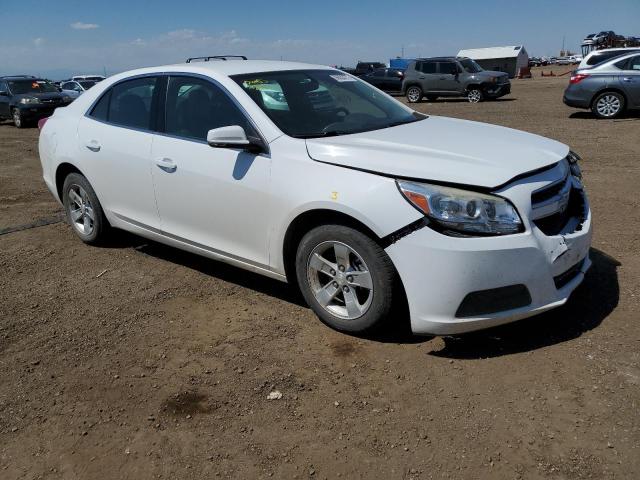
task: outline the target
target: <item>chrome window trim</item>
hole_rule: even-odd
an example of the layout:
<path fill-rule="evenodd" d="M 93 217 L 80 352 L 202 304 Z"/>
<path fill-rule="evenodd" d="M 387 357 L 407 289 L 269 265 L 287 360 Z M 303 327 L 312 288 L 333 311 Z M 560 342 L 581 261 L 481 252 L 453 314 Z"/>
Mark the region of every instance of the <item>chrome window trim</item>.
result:
<path fill-rule="evenodd" d="M 170 134 L 150 129 L 143 129 L 102 120 L 92 117 L 90 113 L 98 102 L 110 91 L 116 86 L 124 82 L 149 77 L 167 77 L 167 86 L 170 76 L 192 77 L 200 79 L 210 83 L 219 88 L 232 102 L 239 110 L 253 128 L 262 141 L 266 151 L 260 154 L 270 154 L 270 148 L 265 136 L 259 128 L 256 123 L 239 101 L 233 96 L 225 86 L 215 79 L 206 75 L 190 72 L 177 71 L 173 72 L 163 71 L 136 75 L 121 79 L 111 85 L 100 94 L 91 104 L 85 112 L 84 117 L 103 124 L 136 131 L 202 144 L 208 144 L 206 140 L 202 140 Z M 165 97 L 163 100 L 165 113 L 168 87 L 165 92 Z"/>

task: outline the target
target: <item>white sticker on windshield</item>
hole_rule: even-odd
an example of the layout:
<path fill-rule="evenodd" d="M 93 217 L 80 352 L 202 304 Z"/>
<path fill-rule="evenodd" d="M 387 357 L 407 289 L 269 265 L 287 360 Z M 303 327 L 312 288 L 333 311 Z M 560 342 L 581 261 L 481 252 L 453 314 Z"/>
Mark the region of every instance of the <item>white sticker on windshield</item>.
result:
<path fill-rule="evenodd" d="M 329 76 L 339 82 L 354 82 L 357 80 L 356 79 L 348 75 L 344 74 L 338 74 L 336 75 L 331 75 Z"/>

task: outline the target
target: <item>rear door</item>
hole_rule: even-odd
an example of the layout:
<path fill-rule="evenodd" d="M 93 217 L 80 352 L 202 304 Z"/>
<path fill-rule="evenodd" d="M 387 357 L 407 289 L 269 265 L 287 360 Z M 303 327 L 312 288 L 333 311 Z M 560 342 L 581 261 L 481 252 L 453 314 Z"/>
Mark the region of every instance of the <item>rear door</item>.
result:
<path fill-rule="evenodd" d="M 448 61 L 441 62 L 438 62 L 438 73 L 437 88 L 440 93 L 451 95 L 462 93 L 463 88 L 459 78 L 458 66 L 456 62 Z"/>
<path fill-rule="evenodd" d="M 150 158 L 155 115 L 160 91 L 159 76 L 144 76 L 118 83 L 109 89 L 80 121 L 78 128 L 78 152 L 81 162 L 79 166 L 94 188 L 104 208 L 125 222 L 146 229 L 158 229 L 160 225 L 155 199 L 151 171 L 151 162 Z"/>
<path fill-rule="evenodd" d="M 638 55 L 629 59 L 622 65 L 621 74 L 619 77 L 620 84 L 625 93 L 631 107 L 636 108 L 640 107 L 640 55 Z"/>
<path fill-rule="evenodd" d="M 417 62 L 416 67 L 418 74 L 418 79 L 422 86 L 422 89 L 424 93 L 437 91 L 437 62 L 428 60 Z"/>
<path fill-rule="evenodd" d="M 382 90 L 387 90 L 387 79 L 385 69 L 378 69 L 361 76 L 364 80 Z"/>

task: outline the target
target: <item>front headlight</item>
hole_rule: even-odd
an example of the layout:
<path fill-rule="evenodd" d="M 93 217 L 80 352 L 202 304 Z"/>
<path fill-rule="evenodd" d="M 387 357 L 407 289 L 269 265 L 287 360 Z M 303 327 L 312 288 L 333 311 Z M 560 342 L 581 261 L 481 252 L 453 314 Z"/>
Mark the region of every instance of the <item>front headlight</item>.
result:
<path fill-rule="evenodd" d="M 23 104 L 39 104 L 40 102 L 40 100 L 38 98 L 34 97 L 25 97 L 21 99 L 20 98 L 20 103 Z"/>
<path fill-rule="evenodd" d="M 430 219 L 446 234 L 457 232 L 470 235 L 504 235 L 517 233 L 522 231 L 522 221 L 515 208 L 508 200 L 492 195 L 437 185 L 398 180 L 397 184 L 401 192 L 410 203 Z"/>

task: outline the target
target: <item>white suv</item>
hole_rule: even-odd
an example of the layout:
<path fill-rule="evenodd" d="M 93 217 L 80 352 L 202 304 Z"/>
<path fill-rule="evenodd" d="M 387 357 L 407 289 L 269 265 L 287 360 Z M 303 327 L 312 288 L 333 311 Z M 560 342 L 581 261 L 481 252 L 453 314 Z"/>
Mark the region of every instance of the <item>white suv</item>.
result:
<path fill-rule="evenodd" d="M 67 108 L 58 108 L 42 129 L 39 145 L 45 183 L 63 205 L 75 233 L 87 244 L 101 242 L 111 226 L 298 285 L 307 302 L 324 323 L 342 331 L 365 332 L 395 318 L 407 303 L 413 332 L 424 334 L 451 334 L 488 327 L 530 316 L 565 303 L 590 266 L 591 217 L 575 154 L 561 143 L 531 134 L 486 124 L 420 114 L 352 75 L 328 67 L 298 63 L 239 60 L 199 62 L 143 69 L 116 75 L 96 85 Z"/>

